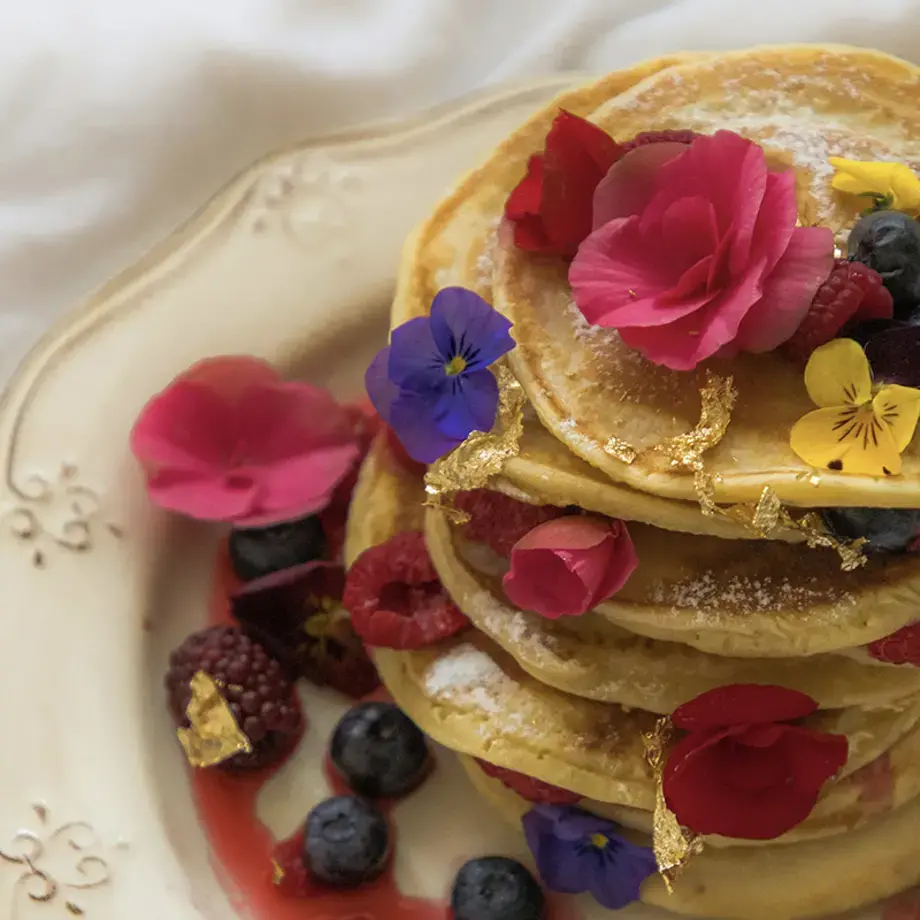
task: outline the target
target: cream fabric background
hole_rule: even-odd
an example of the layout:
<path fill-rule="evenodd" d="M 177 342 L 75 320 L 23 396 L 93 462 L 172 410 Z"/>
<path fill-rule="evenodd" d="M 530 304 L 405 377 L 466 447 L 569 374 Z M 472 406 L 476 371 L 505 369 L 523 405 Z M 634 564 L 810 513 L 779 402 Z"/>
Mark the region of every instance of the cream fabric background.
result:
<path fill-rule="evenodd" d="M 920 61 L 920 0 L 0 0 L 0 382 L 49 321 L 155 242 L 251 161 L 283 143 L 373 120 L 412 113 L 487 84 L 565 69 L 604 72 L 666 51 L 723 48 L 779 41 L 836 41 L 870 45 Z"/>

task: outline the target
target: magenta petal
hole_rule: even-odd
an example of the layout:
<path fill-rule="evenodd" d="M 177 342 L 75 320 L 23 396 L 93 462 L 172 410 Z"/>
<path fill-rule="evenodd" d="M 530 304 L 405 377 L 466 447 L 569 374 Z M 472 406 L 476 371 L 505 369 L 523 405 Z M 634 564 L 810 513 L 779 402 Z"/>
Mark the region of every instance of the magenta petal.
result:
<path fill-rule="evenodd" d="M 597 229 L 613 220 L 639 214 L 643 211 L 655 192 L 658 170 L 662 165 L 688 149 L 686 144 L 664 142 L 639 147 L 629 152 L 613 165 L 595 190 L 593 204 L 593 230 Z"/>
<path fill-rule="evenodd" d="M 244 355 L 208 357 L 193 365 L 177 378 L 175 382 L 195 383 L 206 387 L 218 394 L 225 400 L 232 400 L 253 386 L 271 386 L 279 381 L 279 376 L 276 370 L 268 363 L 252 356 Z"/>
<path fill-rule="evenodd" d="M 351 469 L 358 456 L 357 445 L 343 445 L 309 452 L 254 469 L 251 475 L 261 486 L 260 503 L 252 513 L 260 518 L 289 519 L 320 511 L 326 506 L 335 487 Z M 250 522 L 238 521 L 241 526 Z M 240 473 L 249 472 L 244 467 Z"/>
<path fill-rule="evenodd" d="M 828 228 L 795 228 L 788 247 L 771 274 L 765 279 L 762 296 L 750 309 L 739 327 L 735 345 L 749 352 L 766 352 L 774 349 L 791 337 L 803 320 L 818 289 L 832 271 L 834 257 L 833 232 Z"/>
<path fill-rule="evenodd" d="M 149 497 L 159 507 L 200 520 L 233 522 L 248 515 L 257 504 L 259 487 L 248 477 L 199 476 L 163 471 L 149 478 L 147 485 Z"/>
<path fill-rule="evenodd" d="M 587 321 L 593 324 L 615 328 L 627 326 L 661 326 L 696 310 L 696 304 L 659 304 L 660 295 L 677 284 L 681 275 L 680 269 L 660 246 L 637 233 L 638 218 L 629 218 L 610 222 L 590 235 L 581 246 L 569 270 L 569 278 L 575 302 Z"/>
<path fill-rule="evenodd" d="M 622 522 L 577 515 L 559 518 L 536 527 L 518 541 L 512 549 L 510 571 L 504 576 L 503 586 L 509 599 L 519 607 L 534 611 L 548 618 L 581 615 L 621 589 L 637 566 L 637 558 L 626 528 Z"/>
<path fill-rule="evenodd" d="M 221 469 L 233 446 L 232 424 L 233 412 L 211 389 L 181 380 L 149 401 L 137 419 L 130 435 L 130 446 L 133 454 L 146 468 L 155 470 L 164 467 L 203 472 Z"/>

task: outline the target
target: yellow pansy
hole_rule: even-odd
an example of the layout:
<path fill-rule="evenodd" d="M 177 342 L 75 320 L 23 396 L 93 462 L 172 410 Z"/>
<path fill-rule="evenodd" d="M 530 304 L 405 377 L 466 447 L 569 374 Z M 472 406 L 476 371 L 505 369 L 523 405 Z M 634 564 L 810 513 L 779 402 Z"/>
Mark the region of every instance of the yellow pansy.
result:
<path fill-rule="evenodd" d="M 884 385 L 874 394 L 869 364 L 861 345 L 850 339 L 836 339 L 820 347 L 811 355 L 805 370 L 805 383 L 808 394 L 819 408 L 803 416 L 792 428 L 789 442 L 793 450 L 808 465 L 848 473 L 870 475 L 897 475 L 901 469 L 901 453 L 911 441 L 920 416 L 920 389 L 896 385 Z"/>
<path fill-rule="evenodd" d="M 897 163 L 856 161 L 832 156 L 829 161 L 836 171 L 831 184 L 834 189 L 850 194 L 874 197 L 884 201 L 886 207 L 912 213 L 920 212 L 920 178 L 906 165 Z"/>

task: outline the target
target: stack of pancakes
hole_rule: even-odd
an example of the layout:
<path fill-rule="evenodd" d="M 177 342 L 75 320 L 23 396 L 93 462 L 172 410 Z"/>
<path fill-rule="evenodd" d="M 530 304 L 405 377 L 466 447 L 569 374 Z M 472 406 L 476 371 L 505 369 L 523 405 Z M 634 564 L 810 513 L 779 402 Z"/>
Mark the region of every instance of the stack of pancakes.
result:
<path fill-rule="evenodd" d="M 515 823 L 530 805 L 479 768 L 474 757 L 580 794 L 582 808 L 613 819 L 649 842 L 657 787 L 642 742 L 658 718 L 709 689 L 737 682 L 782 685 L 811 695 L 820 706 L 807 725 L 848 736 L 849 758 L 806 821 L 774 841 L 708 838 L 669 891 L 660 876 L 644 883 L 642 901 L 702 917 L 787 918 L 832 914 L 871 903 L 920 881 L 920 668 L 876 661 L 864 647 L 920 619 L 920 558 L 910 555 L 875 556 L 847 571 L 833 548 L 807 546 L 802 530 L 790 526 L 759 533 L 738 515 L 703 513 L 698 479 L 651 448 L 695 427 L 707 370 L 732 376 L 738 396 L 726 434 L 703 460 L 719 508 L 758 501 L 767 485 L 789 510 L 824 507 L 920 508 L 920 449 L 916 440 L 904 453 L 903 475 L 884 479 L 812 470 L 789 449 L 789 429 L 810 407 L 800 368 L 778 354 L 746 355 L 686 373 L 671 373 L 626 348 L 614 332 L 588 326 L 573 304 L 564 262 L 521 253 L 499 230 L 504 204 L 560 108 L 590 119 L 620 141 L 651 129 L 732 130 L 762 144 L 770 161 L 797 170 L 800 222 L 832 227 L 842 242 L 864 204 L 831 192 L 829 156 L 920 165 L 920 71 L 888 56 L 853 48 L 800 46 L 659 59 L 565 94 L 512 135 L 447 197 L 408 242 L 390 326 L 426 313 L 437 290 L 456 284 L 476 291 L 512 321 L 516 346 L 505 360 L 529 399 L 519 450 L 485 486 L 521 501 L 581 509 L 628 522 L 640 565 L 623 589 L 586 615 L 552 620 L 513 607 L 501 589 L 508 562 L 473 540 L 442 509 L 426 508 L 422 475 L 400 463 L 380 437 L 364 465 L 352 508 L 346 553 L 350 559 L 401 530 L 423 530 L 438 575 L 474 628 L 452 639 L 418 651 L 375 650 L 381 677 L 394 698 L 432 738 L 463 756 L 475 786 Z M 610 438 L 635 447 L 635 458 L 610 449 Z"/>

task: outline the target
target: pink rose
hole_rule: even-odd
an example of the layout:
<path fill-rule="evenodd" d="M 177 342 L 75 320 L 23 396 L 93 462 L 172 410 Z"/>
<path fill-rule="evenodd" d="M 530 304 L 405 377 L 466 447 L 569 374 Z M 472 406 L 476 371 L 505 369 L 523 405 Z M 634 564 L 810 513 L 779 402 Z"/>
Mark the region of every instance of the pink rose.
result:
<path fill-rule="evenodd" d="M 828 228 L 796 227 L 797 213 L 794 172 L 770 172 L 761 147 L 729 131 L 698 138 L 689 146 L 663 143 L 634 150 L 613 166 L 594 193 L 594 231 L 581 245 L 568 274 L 576 303 L 589 323 L 617 329 L 625 343 L 653 362 L 675 370 L 690 370 L 711 356 L 728 357 L 739 351 L 767 352 L 789 339 L 803 320 L 817 290 L 833 268 L 833 234 Z"/>
<path fill-rule="evenodd" d="M 510 601 L 520 608 L 533 611 L 549 619 L 581 615 L 613 595 L 622 588 L 639 564 L 625 522 L 573 514 L 534 527 L 512 547 L 510 569 L 503 579 L 504 590 Z"/>
<path fill-rule="evenodd" d="M 131 449 L 146 471 L 148 495 L 157 506 L 198 519 L 231 522 L 240 526 L 257 526 L 303 516 L 324 509 L 338 483 L 346 476 L 358 458 L 359 451 L 353 425 L 346 411 L 325 391 L 302 382 L 284 381 L 270 365 L 253 357 L 229 356 L 203 360 L 175 379 L 143 408 L 131 433 Z"/>

